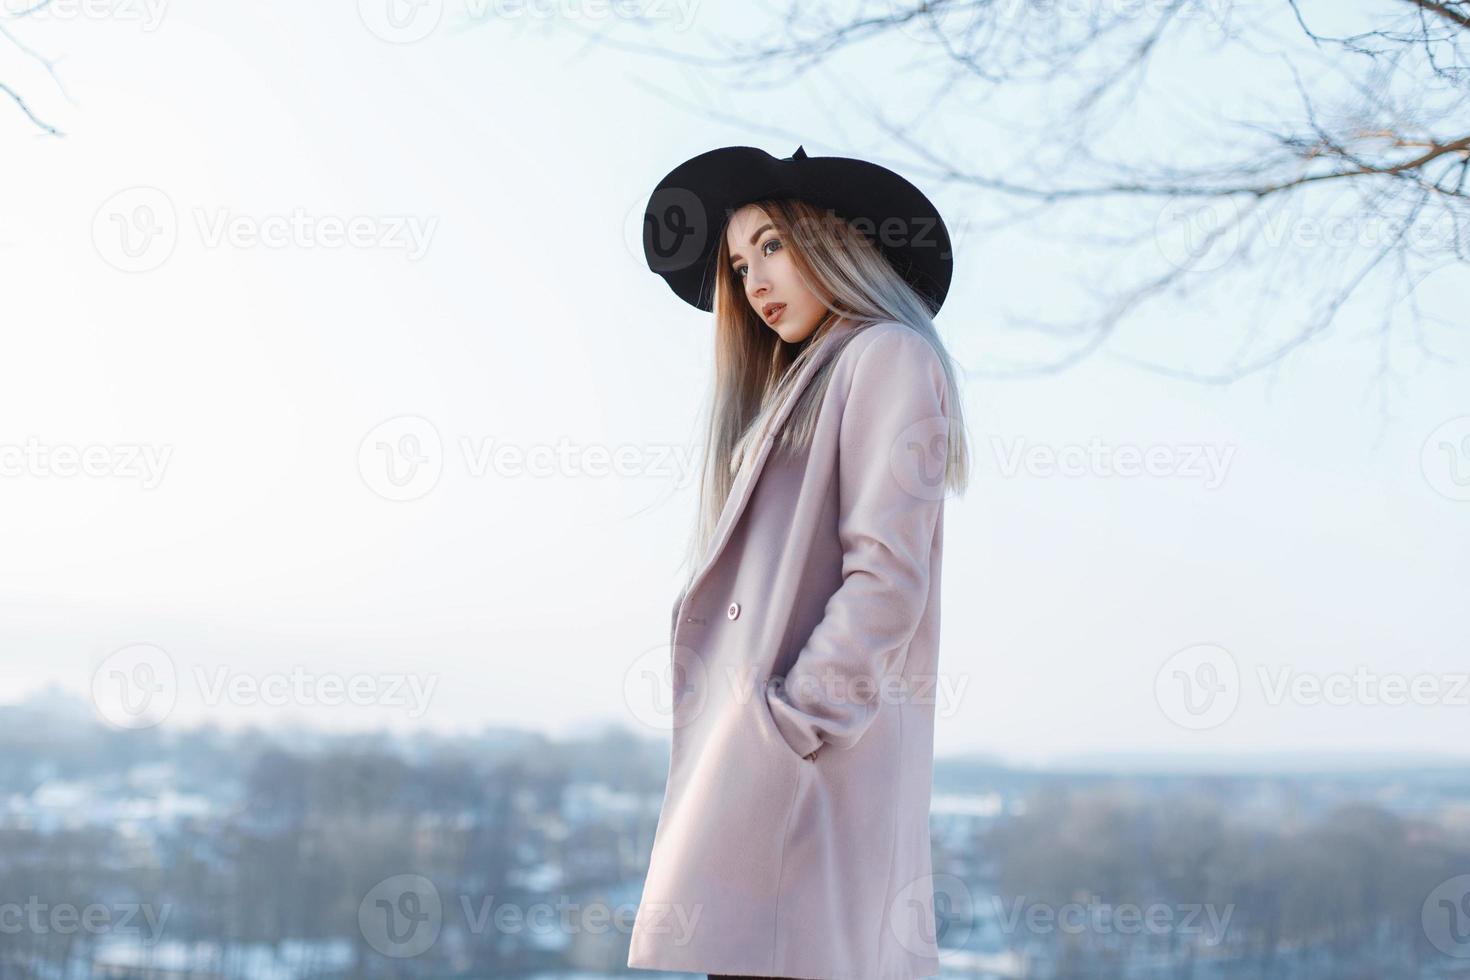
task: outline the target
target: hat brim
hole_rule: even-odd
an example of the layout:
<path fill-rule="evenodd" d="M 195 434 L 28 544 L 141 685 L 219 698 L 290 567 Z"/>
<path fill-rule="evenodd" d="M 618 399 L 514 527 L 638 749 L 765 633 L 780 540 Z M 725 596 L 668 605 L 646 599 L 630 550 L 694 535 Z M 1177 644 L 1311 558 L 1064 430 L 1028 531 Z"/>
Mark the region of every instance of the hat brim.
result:
<path fill-rule="evenodd" d="M 936 207 L 916 186 L 892 170 L 864 160 L 841 157 L 810 157 L 800 151 L 790 159 L 779 159 L 755 147 L 733 146 L 707 151 L 676 166 L 657 184 L 645 208 L 643 231 L 644 252 L 649 268 L 666 280 L 673 292 L 686 302 L 706 312 L 712 311 L 719 238 L 728 216 L 743 205 L 765 198 L 800 198 L 820 208 L 828 208 L 863 231 L 900 275 L 938 311 L 948 293 L 954 267 L 949 232 Z"/>

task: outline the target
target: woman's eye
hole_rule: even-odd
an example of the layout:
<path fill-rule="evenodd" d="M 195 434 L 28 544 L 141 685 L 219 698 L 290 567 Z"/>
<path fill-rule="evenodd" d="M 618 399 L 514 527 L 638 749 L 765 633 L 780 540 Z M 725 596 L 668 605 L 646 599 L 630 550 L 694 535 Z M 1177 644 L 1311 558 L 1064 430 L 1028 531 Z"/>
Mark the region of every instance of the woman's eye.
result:
<path fill-rule="evenodd" d="M 761 247 L 762 253 L 769 256 L 770 252 L 766 250 L 766 246 L 774 244 L 780 247 L 780 240 L 771 238 L 762 243 Z M 744 279 L 748 266 L 742 265 L 734 269 L 734 273 L 738 279 Z"/>

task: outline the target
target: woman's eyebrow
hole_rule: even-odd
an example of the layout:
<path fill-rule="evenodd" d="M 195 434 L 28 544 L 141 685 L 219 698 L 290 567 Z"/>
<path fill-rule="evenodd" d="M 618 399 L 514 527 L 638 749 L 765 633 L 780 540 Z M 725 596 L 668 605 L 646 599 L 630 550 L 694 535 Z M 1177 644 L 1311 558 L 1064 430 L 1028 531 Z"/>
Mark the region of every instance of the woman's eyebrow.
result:
<path fill-rule="evenodd" d="M 774 224 L 768 222 L 757 229 L 750 238 L 750 244 L 754 245 L 764 231 L 774 229 Z M 740 253 L 736 252 L 731 254 L 731 263 L 732 265 L 741 258 Z"/>

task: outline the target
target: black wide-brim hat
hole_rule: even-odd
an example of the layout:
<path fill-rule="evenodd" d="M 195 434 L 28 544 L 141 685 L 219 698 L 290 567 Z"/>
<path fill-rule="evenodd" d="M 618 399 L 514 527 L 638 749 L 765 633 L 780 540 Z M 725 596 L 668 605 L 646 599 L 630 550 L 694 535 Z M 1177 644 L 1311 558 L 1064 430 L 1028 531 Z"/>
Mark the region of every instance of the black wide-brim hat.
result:
<path fill-rule="evenodd" d="M 868 161 L 842 157 L 809 157 L 800 145 L 792 156 L 781 160 L 755 147 L 733 146 L 708 151 L 679 164 L 658 183 L 645 208 L 642 240 L 649 268 L 664 278 L 680 298 L 704 311 L 712 311 L 719 239 L 729 215 L 746 204 L 765 198 L 800 198 L 820 208 L 828 208 L 863 231 L 901 276 L 938 311 L 948 293 L 954 267 L 949 233 L 936 207 L 917 187 L 893 171 Z"/>

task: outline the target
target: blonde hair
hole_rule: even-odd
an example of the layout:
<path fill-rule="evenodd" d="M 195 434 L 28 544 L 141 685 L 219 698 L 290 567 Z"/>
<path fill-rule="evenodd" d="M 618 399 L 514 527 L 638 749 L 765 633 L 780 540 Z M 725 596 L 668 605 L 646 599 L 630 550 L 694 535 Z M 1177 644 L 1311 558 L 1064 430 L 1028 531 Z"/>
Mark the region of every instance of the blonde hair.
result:
<path fill-rule="evenodd" d="M 801 344 L 788 344 L 757 315 L 745 295 L 743 283 L 731 268 L 727 232 L 732 213 L 721 228 L 714 270 L 714 392 L 710 403 L 695 522 L 684 560 L 686 590 L 702 563 L 740 467 L 750 462 L 763 440 L 771 416 L 784 401 L 803 365 L 815 355 L 823 358 L 775 441 L 771 452 L 791 452 L 810 445 L 822 399 L 842 348 L 872 323 L 894 320 L 911 328 L 934 348 L 945 372 L 951 422 L 945 489 L 962 494 L 967 487 L 970 458 L 954 364 L 935 328 L 931 304 L 905 280 L 860 229 L 831 212 L 798 199 L 764 199 L 751 203 L 767 213 L 807 288 L 823 299 L 830 312 Z M 829 344 L 823 342 L 841 318 L 858 322 L 858 326 Z"/>

